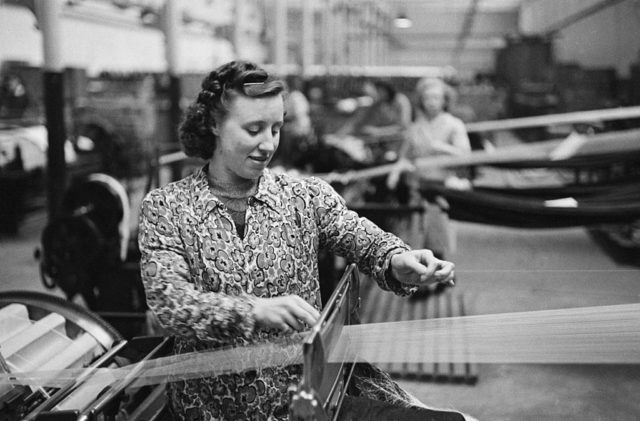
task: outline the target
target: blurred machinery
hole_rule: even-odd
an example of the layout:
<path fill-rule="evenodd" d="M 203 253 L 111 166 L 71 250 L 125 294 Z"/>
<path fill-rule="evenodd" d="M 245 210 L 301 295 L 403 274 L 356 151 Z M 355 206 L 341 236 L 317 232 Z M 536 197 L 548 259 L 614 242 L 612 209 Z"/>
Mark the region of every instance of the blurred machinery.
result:
<path fill-rule="evenodd" d="M 129 340 L 123 338 L 115 328 L 94 313 L 63 299 L 40 293 L 16 291 L 0 293 L 0 420 L 33 420 L 37 421 L 66 420 L 169 420 L 163 378 L 140 382 L 135 381 L 149 374 L 146 370 L 153 359 L 169 355 L 173 346 L 170 338 L 158 336 L 137 337 Z M 375 382 L 392 394 L 397 392 L 382 373 L 367 363 L 355 363 L 346 356 L 339 362 L 329 359 L 345 325 L 359 323 L 359 290 L 358 273 L 354 263 L 346 269 L 316 324 L 302 343 L 303 375 L 301 384 L 291 386 L 290 420 L 349 420 L 353 419 L 460 420 L 465 419 L 458 413 L 405 405 L 400 401 L 380 401 L 359 395 L 358 382 Z M 102 369 L 123 369 L 114 372 Z"/>
<path fill-rule="evenodd" d="M 151 358 L 167 355 L 171 349 L 171 339 L 159 337 L 140 337 L 126 341 L 116 329 L 99 317 L 83 308 L 60 298 L 41 293 L 16 291 L 0 293 L 0 346 L 2 350 L 0 373 L 18 373 L 34 371 L 51 372 L 70 370 L 78 375 L 72 379 L 60 381 L 55 387 L 46 384 L 27 386 L 6 382 L 0 383 L 0 420 L 6 420 L 156 420 L 161 419 L 165 407 L 164 384 L 134 387 L 136 365 Z M 95 378 L 100 369 L 125 367 L 133 364 L 130 375 L 115 382 L 100 381 Z"/>
<path fill-rule="evenodd" d="M 382 390 L 389 387 L 387 393 L 394 394 L 393 387 L 387 384 L 384 376 L 369 364 L 360 362 L 355 363 L 350 361 L 347 353 L 335 360 L 330 357 L 339 346 L 339 339 L 345 325 L 360 324 L 359 308 L 360 304 L 358 271 L 355 264 L 350 264 L 346 269 L 322 312 L 321 317 L 303 341 L 303 371 L 301 383 L 290 388 L 291 399 L 289 419 L 293 421 L 312 421 L 376 419 L 381 421 L 402 419 L 408 421 L 428 420 L 439 421 L 461 421 L 465 418 L 458 412 L 436 410 L 418 406 L 403 406 L 401 398 L 398 402 L 384 401 L 362 396 L 357 387 L 358 383 L 374 382 Z"/>
<path fill-rule="evenodd" d="M 129 219 L 130 207 L 126 192 L 121 184 L 112 177 L 104 174 L 93 174 L 85 178 L 77 180 L 67 191 L 64 197 L 62 214 L 48 223 L 41 236 L 40 264 L 43 284 L 49 288 L 60 288 L 70 301 L 79 295 L 90 310 L 96 312 L 111 323 L 127 338 L 141 333 L 146 323 L 146 304 L 139 271 L 137 248 L 134 240 L 130 246 Z"/>

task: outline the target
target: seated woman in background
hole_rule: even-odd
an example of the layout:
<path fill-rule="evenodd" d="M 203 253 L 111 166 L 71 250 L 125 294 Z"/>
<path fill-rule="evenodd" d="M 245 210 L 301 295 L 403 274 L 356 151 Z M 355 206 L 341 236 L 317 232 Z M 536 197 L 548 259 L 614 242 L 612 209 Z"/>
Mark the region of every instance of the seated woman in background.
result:
<path fill-rule="evenodd" d="M 409 185 L 410 201 L 414 204 L 421 202 L 418 177 L 412 175 L 415 161 L 420 158 L 442 155 L 460 156 L 471 153 L 471 146 L 463 121 L 448 112 L 454 90 L 441 79 L 433 78 L 420 79 L 416 86 L 416 92 L 418 100 L 416 118 L 405 133 L 403 143 L 399 151 L 399 159 L 387 179 L 387 187 L 392 190 L 397 189 L 402 173 L 406 173 L 405 182 Z M 433 250 L 434 254 L 440 258 L 444 258 L 450 250 L 452 237 L 446 211 L 448 207 L 445 199 L 441 197 L 427 197 L 425 205 L 427 209 L 423 246 Z M 432 167 L 420 173 L 421 180 L 441 182 L 449 187 L 466 189 L 470 187 L 468 180 L 459 177 L 450 170 Z"/>
<path fill-rule="evenodd" d="M 429 249 L 413 250 L 393 234 L 384 231 L 347 208 L 344 201 L 329 184 L 317 178 L 302 178 L 271 172 L 267 167 L 278 146 L 280 129 L 284 122 L 284 85 L 251 62 L 230 62 L 213 71 L 203 80 L 201 93 L 187 111 L 180 129 L 180 138 L 185 154 L 206 159 L 208 163 L 194 174 L 150 192 L 143 200 L 139 234 L 142 276 L 148 304 L 164 328 L 176 337 L 174 350 L 178 353 L 275 341 L 307 329 L 318 321 L 321 304 L 318 271 L 318 249 L 324 247 L 354 263 L 383 289 L 402 295 L 410 294 L 416 286 L 449 281 L 454 277 L 454 264 L 436 258 Z M 288 419 L 288 387 L 300 381 L 302 366 L 263 367 L 245 372 L 168 383 L 169 403 L 174 419 L 223 420 Z M 406 407 L 425 407 L 379 371 L 368 379 L 380 380 L 380 386 L 367 389 L 366 382 L 356 383 L 361 397 L 399 402 Z M 465 419 L 457 412 L 431 411 L 429 415 L 435 419 Z"/>
<path fill-rule="evenodd" d="M 366 80 L 363 85 L 364 94 L 372 100 L 371 104 L 360 109 L 333 134 L 328 134 L 325 138 L 325 142 L 332 146 L 349 150 L 347 144 L 352 143 L 351 147 L 356 150 L 356 146 L 365 150 L 360 155 L 352 154 L 361 162 L 367 165 L 384 163 L 396 158 L 395 152 L 390 157 L 387 152 L 396 150 L 402 139 L 402 134 L 411 123 L 412 113 L 411 104 L 407 96 L 396 90 L 392 84 L 383 80 Z"/>
<path fill-rule="evenodd" d="M 388 178 L 388 185 L 393 188 L 397 185 L 401 172 L 407 168 L 406 164 L 414 161 L 419 158 L 441 155 L 448 155 L 457 156 L 471 153 L 471 147 L 468 135 L 463 121 L 448 112 L 449 105 L 453 94 L 452 88 L 440 79 L 434 78 L 421 79 L 417 84 L 416 91 L 418 100 L 416 118 L 405 133 L 403 143 L 399 151 L 398 165 Z M 425 178 L 434 180 L 445 181 L 448 176 L 452 175 L 450 171 L 433 168 L 423 174 Z"/>
<path fill-rule="evenodd" d="M 372 99 L 372 103 L 344 125 L 335 133 L 339 135 L 345 135 L 364 136 L 378 138 L 400 135 L 411 123 L 412 109 L 409 99 L 403 94 L 395 89 L 392 84 L 383 80 L 376 80 L 372 81 L 365 81 L 363 85 L 364 94 Z"/>

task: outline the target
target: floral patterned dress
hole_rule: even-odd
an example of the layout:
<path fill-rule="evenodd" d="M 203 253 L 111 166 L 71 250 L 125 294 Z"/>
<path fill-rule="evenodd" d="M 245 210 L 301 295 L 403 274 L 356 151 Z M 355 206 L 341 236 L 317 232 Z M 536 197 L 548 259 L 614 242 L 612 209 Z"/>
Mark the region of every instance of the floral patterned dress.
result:
<path fill-rule="evenodd" d="M 244 239 L 237 234 L 232 219 L 222 203 L 210 192 L 206 166 L 191 175 L 148 193 L 142 204 L 139 234 L 142 276 L 148 305 L 165 328 L 176 337 L 175 352 L 179 353 L 275 340 L 286 334 L 281 331 L 256 327 L 252 314 L 252 297 L 273 297 L 292 294 L 298 295 L 317 308 L 321 308 L 317 258 L 319 248 L 324 247 L 358 265 L 359 269 L 377 282 L 381 288 L 404 296 L 413 290 L 386 276 L 392 254 L 410 249 L 400 238 L 383 231 L 370 221 L 349 210 L 344 201 L 326 182 L 313 177 L 305 179 L 265 171 L 259 182 L 257 193 L 249 201 Z M 170 405 L 176 419 L 202 420 L 241 419 L 286 419 L 288 412 L 288 387 L 298 382 L 301 375 L 301 365 L 281 367 L 269 367 L 234 374 L 169 383 L 168 390 Z"/>

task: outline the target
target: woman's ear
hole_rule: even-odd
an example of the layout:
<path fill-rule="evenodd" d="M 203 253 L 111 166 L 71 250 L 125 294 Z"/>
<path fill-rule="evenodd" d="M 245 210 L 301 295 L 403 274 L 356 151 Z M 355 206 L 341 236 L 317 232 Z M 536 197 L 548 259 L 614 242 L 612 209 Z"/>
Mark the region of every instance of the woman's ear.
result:
<path fill-rule="evenodd" d="M 212 133 L 216 136 L 220 135 L 219 134 L 219 130 L 215 124 L 212 124 L 210 129 Z"/>

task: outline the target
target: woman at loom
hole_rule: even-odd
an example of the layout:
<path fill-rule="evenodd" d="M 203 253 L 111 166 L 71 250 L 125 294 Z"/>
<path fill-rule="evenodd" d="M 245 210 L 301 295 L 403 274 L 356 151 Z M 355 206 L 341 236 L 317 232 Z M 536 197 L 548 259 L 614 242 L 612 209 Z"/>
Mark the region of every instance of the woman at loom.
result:
<path fill-rule="evenodd" d="M 405 295 L 414 291 L 416 285 L 449 281 L 454 275 L 453 263 L 436 259 L 429 250 L 412 250 L 398 238 L 348 210 L 343 199 L 326 183 L 314 177 L 305 179 L 271 172 L 267 167 L 277 147 L 283 120 L 284 84 L 250 62 L 230 62 L 213 71 L 204 79 L 197 99 L 188 109 L 180 129 L 180 141 L 187 155 L 203 158 L 208 161 L 204 167 L 183 179 L 152 191 L 142 201 L 139 236 L 142 275 L 148 304 L 164 328 L 176 337 L 175 352 L 180 353 L 273 341 L 307 329 L 317 321 L 321 305 L 318 278 L 317 252 L 321 245 L 357 263 L 361 271 L 370 275 L 383 289 Z M 286 419 L 288 411 L 288 386 L 299 381 L 301 366 L 266 368 L 235 374 L 168 383 L 170 407 L 175 419 Z M 389 399 L 402 399 L 407 406 L 421 404 L 390 381 Z M 370 396 L 385 399 L 384 391 L 371 389 Z M 365 384 L 360 392 L 366 397 L 368 392 Z M 379 372 L 380 381 L 389 379 Z"/>
<path fill-rule="evenodd" d="M 391 190 L 395 190 L 401 180 L 401 175 L 405 173 L 404 181 L 409 190 L 409 201 L 416 205 L 423 200 L 420 194 L 419 181 L 415 174 L 414 162 L 420 158 L 442 155 L 458 156 L 471 153 L 471 145 L 463 121 L 448 112 L 453 95 L 453 89 L 439 78 L 423 78 L 416 84 L 416 93 L 418 100 L 416 119 L 406 131 L 398 155 L 398 161 L 387 178 L 387 187 Z M 438 258 L 445 258 L 451 246 L 451 235 L 447 213 L 448 205 L 443 197 L 426 197 L 424 203 L 427 211 L 425 218 L 424 243 L 420 246 L 430 248 Z M 432 167 L 420 174 L 422 181 L 441 183 L 450 188 L 465 189 L 471 188 L 468 180 L 449 170 Z M 429 295 L 431 289 L 427 286 L 420 289 L 412 298 Z M 447 284 L 439 284 L 439 288 Z"/>
<path fill-rule="evenodd" d="M 403 93 L 396 90 L 390 82 L 378 79 L 365 81 L 362 89 L 366 96 L 372 99 L 373 103 L 357 114 L 337 131 L 337 135 L 352 135 L 374 139 L 378 139 L 399 137 L 411 122 L 412 107 L 410 101 Z"/>

